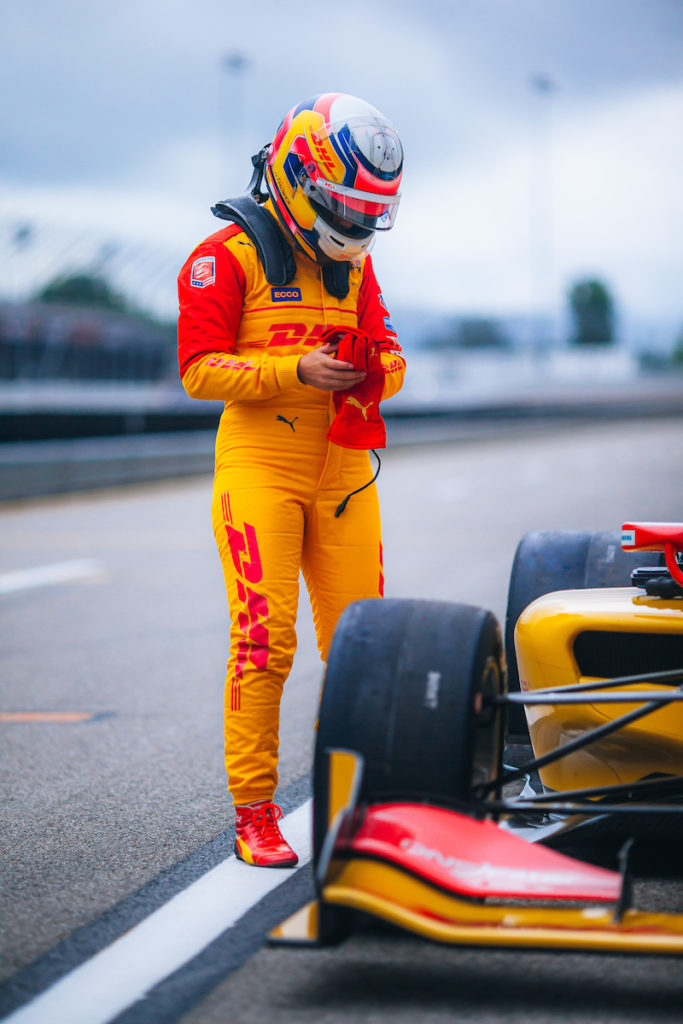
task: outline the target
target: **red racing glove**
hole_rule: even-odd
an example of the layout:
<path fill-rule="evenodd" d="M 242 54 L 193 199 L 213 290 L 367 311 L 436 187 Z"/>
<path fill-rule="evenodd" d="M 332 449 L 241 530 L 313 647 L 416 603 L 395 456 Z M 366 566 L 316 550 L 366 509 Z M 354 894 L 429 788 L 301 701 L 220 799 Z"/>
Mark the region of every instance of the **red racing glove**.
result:
<path fill-rule="evenodd" d="M 354 328 L 330 327 L 320 337 L 324 345 L 339 341 L 336 357 L 353 365 L 355 369 L 365 371 L 367 375 L 362 382 L 347 390 L 332 392 L 336 414 L 327 436 L 329 440 L 342 447 L 367 450 L 386 447 L 386 428 L 379 411 L 379 405 L 384 385 L 384 375 L 378 343 L 374 341 L 364 332 Z"/>

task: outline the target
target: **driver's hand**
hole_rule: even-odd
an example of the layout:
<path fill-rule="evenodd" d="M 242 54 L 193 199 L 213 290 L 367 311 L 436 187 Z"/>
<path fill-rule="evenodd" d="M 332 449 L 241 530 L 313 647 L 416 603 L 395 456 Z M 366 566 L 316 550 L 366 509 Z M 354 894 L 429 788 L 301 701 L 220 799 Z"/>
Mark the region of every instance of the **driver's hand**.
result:
<path fill-rule="evenodd" d="M 315 349 L 301 357 L 298 364 L 297 371 L 298 377 L 304 384 L 315 387 L 325 391 L 342 391 L 353 387 L 366 378 L 366 372 L 356 370 L 352 363 L 338 360 L 334 358 L 338 345 L 338 341 Z"/>

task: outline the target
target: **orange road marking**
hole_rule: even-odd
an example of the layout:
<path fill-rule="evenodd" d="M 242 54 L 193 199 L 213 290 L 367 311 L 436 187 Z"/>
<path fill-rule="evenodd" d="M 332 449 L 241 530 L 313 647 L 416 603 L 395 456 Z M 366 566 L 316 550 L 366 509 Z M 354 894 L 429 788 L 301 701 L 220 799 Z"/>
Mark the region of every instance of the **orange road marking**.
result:
<path fill-rule="evenodd" d="M 17 712 L 0 712 L 0 722 L 57 722 L 61 723 L 78 722 L 91 720 L 96 717 L 98 713 L 94 712 L 74 711 L 19 711 Z"/>

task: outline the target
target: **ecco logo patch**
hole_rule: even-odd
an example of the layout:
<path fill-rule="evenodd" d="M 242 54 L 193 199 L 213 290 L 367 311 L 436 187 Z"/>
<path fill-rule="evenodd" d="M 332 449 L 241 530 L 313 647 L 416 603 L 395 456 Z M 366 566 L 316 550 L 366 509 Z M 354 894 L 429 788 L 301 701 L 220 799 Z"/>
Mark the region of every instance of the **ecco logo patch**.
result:
<path fill-rule="evenodd" d="M 271 288 L 271 298 L 272 302 L 300 302 L 302 299 L 301 289 L 297 288 Z"/>
<path fill-rule="evenodd" d="M 211 285 L 215 283 L 215 257 L 200 257 L 193 262 L 191 272 L 191 286 L 202 288 Z"/>

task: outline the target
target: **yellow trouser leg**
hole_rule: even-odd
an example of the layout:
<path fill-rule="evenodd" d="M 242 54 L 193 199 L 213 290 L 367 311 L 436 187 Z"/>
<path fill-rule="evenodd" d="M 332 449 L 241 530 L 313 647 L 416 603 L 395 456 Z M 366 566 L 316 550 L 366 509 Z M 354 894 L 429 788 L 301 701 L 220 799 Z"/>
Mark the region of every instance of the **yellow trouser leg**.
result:
<path fill-rule="evenodd" d="M 279 712 L 283 685 L 289 673 L 296 645 L 295 626 L 298 598 L 298 581 L 304 521 L 300 502 L 272 467 L 249 464 L 250 458 L 217 472 L 212 509 L 213 525 L 223 568 L 231 618 L 231 639 L 225 689 L 225 757 L 230 789 L 236 805 L 264 799 L 272 800 L 277 783 Z"/>
<path fill-rule="evenodd" d="M 383 581 L 381 558 L 381 528 L 378 495 L 374 484 L 352 497 L 341 515 L 335 519 L 335 511 L 343 497 L 372 478 L 372 470 L 366 452 L 344 450 L 332 445 L 330 455 L 316 501 L 307 513 L 302 556 L 304 576 L 311 599 L 317 638 L 322 660 L 326 661 L 330 644 L 338 619 L 349 603 L 366 598 L 382 597 Z"/>
<path fill-rule="evenodd" d="M 245 448 L 222 453 L 215 480 L 212 519 L 223 568 L 231 619 L 231 639 L 225 690 L 225 757 L 230 789 L 236 805 L 272 799 L 277 785 L 279 713 L 283 685 L 290 671 L 296 646 L 295 626 L 298 600 L 298 575 L 302 567 L 311 598 L 319 649 L 325 661 L 334 629 L 343 610 L 352 601 L 382 595 L 381 542 L 378 498 L 374 485 L 351 498 L 342 516 L 335 518 L 334 512 L 344 496 L 367 482 L 373 475 L 367 454 L 329 445 L 326 450 L 285 458 L 279 453 Z"/>

